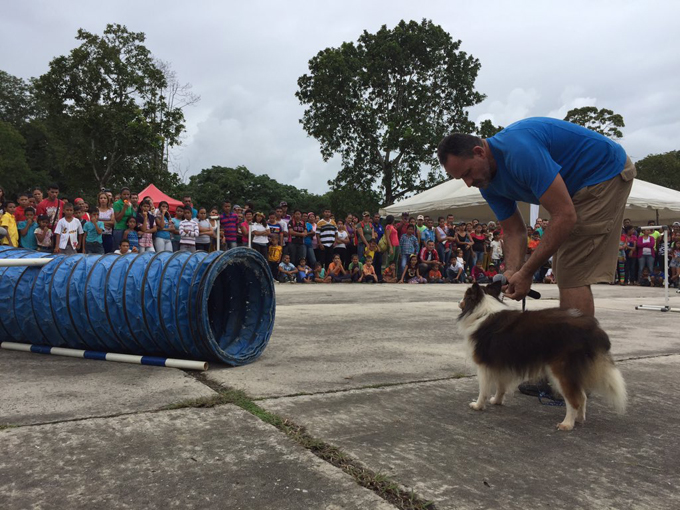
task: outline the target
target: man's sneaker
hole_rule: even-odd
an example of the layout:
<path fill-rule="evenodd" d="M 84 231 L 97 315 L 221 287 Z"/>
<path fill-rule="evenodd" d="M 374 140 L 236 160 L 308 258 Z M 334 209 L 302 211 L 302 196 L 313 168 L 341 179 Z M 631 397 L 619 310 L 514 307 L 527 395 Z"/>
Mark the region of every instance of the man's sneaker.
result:
<path fill-rule="evenodd" d="M 553 391 L 547 379 L 543 378 L 535 382 L 523 382 L 518 387 L 520 392 L 526 395 L 538 397 L 540 395 L 555 400 L 563 400 L 563 398 L 557 393 Z"/>

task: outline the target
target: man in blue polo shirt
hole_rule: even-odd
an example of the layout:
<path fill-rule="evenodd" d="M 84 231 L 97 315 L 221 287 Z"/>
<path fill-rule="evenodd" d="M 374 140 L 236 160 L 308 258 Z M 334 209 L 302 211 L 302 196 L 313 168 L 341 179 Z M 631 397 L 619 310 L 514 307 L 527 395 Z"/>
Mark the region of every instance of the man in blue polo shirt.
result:
<path fill-rule="evenodd" d="M 438 157 L 450 178 L 463 179 L 468 186 L 478 187 L 501 223 L 504 234 L 507 285 L 506 296 L 521 300 L 530 289 L 533 274 L 552 256 L 554 271 L 560 291 L 561 308 L 575 308 L 588 315 L 594 315 L 594 303 L 590 286 L 595 283 L 612 281 L 617 260 L 620 232 L 625 206 L 636 172 L 635 167 L 621 146 L 597 133 L 572 123 L 550 118 L 530 118 L 512 124 L 492 138 L 484 139 L 465 134 L 452 134 L 441 140 L 438 149 Z M 527 245 L 526 226 L 517 206 L 518 201 L 542 205 L 550 214 L 550 222 L 537 249 L 524 261 Z"/>

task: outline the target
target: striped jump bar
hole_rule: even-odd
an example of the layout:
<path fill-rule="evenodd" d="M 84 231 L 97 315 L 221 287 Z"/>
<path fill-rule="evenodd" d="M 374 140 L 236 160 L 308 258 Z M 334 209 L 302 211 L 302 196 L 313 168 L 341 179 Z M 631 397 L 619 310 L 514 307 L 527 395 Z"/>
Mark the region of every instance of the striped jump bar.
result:
<path fill-rule="evenodd" d="M 192 370 L 204 371 L 208 370 L 208 362 L 202 361 L 184 360 L 150 356 L 143 356 L 74 349 L 36 345 L 12 342 L 1 342 L 0 348 L 11 350 L 63 356 L 86 359 L 118 362 Z"/>

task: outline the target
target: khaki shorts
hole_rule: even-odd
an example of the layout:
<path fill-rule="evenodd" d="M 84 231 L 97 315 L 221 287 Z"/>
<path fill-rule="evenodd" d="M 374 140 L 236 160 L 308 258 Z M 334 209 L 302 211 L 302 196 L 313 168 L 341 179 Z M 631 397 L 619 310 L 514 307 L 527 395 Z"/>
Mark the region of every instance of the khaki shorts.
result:
<path fill-rule="evenodd" d="M 628 157 L 624 168 L 620 174 L 607 181 L 581 189 L 572 198 L 577 215 L 577 222 L 569 237 L 561 246 L 553 258 L 553 268 L 559 288 L 572 288 L 612 282 L 617 265 L 620 237 L 626 203 L 631 190 L 636 171 L 635 166 Z"/>

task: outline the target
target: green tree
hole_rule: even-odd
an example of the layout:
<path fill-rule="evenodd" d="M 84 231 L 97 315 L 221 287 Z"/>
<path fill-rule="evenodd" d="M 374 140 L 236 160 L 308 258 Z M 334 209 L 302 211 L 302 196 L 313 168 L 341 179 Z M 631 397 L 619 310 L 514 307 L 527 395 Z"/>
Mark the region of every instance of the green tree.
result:
<path fill-rule="evenodd" d="M 34 116 L 36 112 L 36 106 L 33 94 L 33 89 L 32 84 L 18 77 L 13 76 L 4 71 L 0 70 L 0 121 L 6 122 L 18 129 L 26 122 Z"/>
<path fill-rule="evenodd" d="M 105 186 L 126 183 L 132 178 L 157 182 L 168 169 L 155 162 L 163 155 L 165 144 L 176 145 L 184 128 L 184 119 L 181 108 L 169 108 L 162 92 L 167 85 L 164 73 L 156 64 L 150 52 L 144 45 L 146 35 L 129 31 L 125 26 L 110 23 L 101 36 L 80 29 L 76 38 L 82 43 L 67 55 L 52 59 L 49 72 L 36 80 L 36 90 L 47 115 L 45 121 L 49 131 L 58 134 L 66 148 L 64 166 L 68 168 L 71 186 L 92 189 Z"/>
<path fill-rule="evenodd" d="M 490 119 L 485 119 L 477 128 L 477 134 L 483 138 L 488 138 L 492 137 L 504 129 L 504 126 L 494 126 Z"/>
<path fill-rule="evenodd" d="M 444 178 L 435 156 L 437 145 L 443 136 L 451 131 L 472 132 L 476 127 L 468 118 L 466 109 L 482 101 L 484 96 L 474 91 L 474 82 L 480 67 L 478 60 L 459 50 L 461 42 L 455 41 L 440 27 L 427 20 L 406 22 L 402 20 L 393 30 L 383 26 L 375 35 L 364 31 L 356 43 L 346 42 L 339 47 L 322 50 L 309 61 L 309 73 L 299 77 L 296 96 L 306 108 L 301 123 L 308 134 L 320 141 L 322 157 L 327 160 L 335 154 L 342 156 L 342 169 L 332 183 L 335 187 L 358 186 L 362 189 L 378 188 L 384 196 L 384 203 L 388 205 L 410 193 L 426 189 Z"/>
<path fill-rule="evenodd" d="M 620 114 L 616 114 L 611 110 L 603 108 L 598 110 L 595 106 L 585 106 L 587 107 L 576 108 L 569 111 L 563 120 L 580 125 L 613 139 L 621 138 L 623 134 L 620 128 L 626 127 L 623 118 Z"/>
<path fill-rule="evenodd" d="M 3 188 L 8 198 L 14 198 L 16 194 L 22 191 L 27 191 L 29 187 L 39 184 L 44 184 L 48 177 L 44 174 L 32 171 L 26 160 L 25 147 L 26 141 L 17 129 L 7 122 L 0 121 L 0 184 Z"/>
<path fill-rule="evenodd" d="M 680 151 L 671 151 L 666 153 L 649 155 L 635 163 L 638 173 L 637 178 L 665 187 L 680 191 Z"/>

